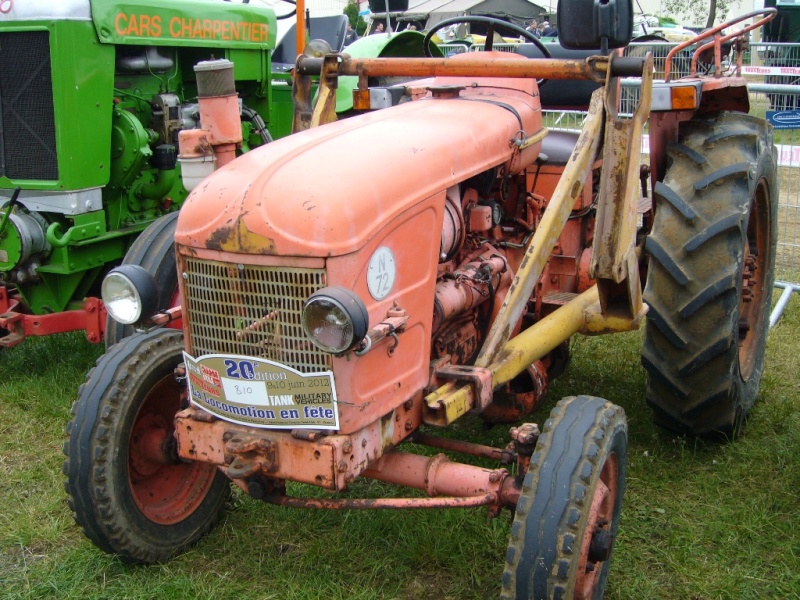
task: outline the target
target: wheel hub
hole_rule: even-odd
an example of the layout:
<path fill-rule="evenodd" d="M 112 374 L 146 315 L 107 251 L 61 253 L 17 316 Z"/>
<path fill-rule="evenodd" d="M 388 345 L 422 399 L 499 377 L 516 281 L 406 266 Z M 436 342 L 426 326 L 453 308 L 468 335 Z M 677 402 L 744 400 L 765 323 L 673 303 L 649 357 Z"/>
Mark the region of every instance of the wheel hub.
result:
<path fill-rule="evenodd" d="M 131 438 L 130 451 L 130 464 L 133 471 L 140 476 L 146 477 L 154 474 L 164 465 L 173 462 L 167 451 L 167 443 L 169 432 L 167 424 L 157 415 L 148 414 L 138 420 Z"/>
<path fill-rule="evenodd" d="M 590 544 L 589 549 L 588 559 L 590 563 L 595 563 L 605 561 L 609 559 L 613 542 L 613 535 L 606 529 L 598 527 L 593 534 Z"/>
<path fill-rule="evenodd" d="M 764 322 L 763 313 L 770 307 L 765 307 L 765 297 L 767 293 L 763 279 L 768 271 L 770 244 L 768 192 L 766 184 L 763 180 L 757 184 L 748 222 L 744 247 L 744 262 L 742 270 L 742 284 L 740 296 L 738 332 L 739 344 L 739 364 L 741 376 L 745 381 L 749 380 L 754 368 L 758 342 L 762 337 Z"/>
<path fill-rule="evenodd" d="M 178 459 L 174 443 L 174 418 L 181 405 L 181 388 L 171 373 L 159 381 L 149 392 L 141 405 L 131 432 L 128 448 L 128 471 L 130 487 L 134 501 L 141 512 L 150 520 L 161 525 L 169 525 L 177 523 L 188 517 L 202 502 L 214 481 L 217 471 L 216 466 L 198 462 L 184 463 Z"/>
<path fill-rule="evenodd" d="M 617 496 L 617 486 L 619 466 L 616 454 L 610 454 L 603 467 L 593 495 L 582 546 L 581 557 L 578 568 L 573 596 L 574 600 L 593 598 L 605 563 L 610 558 L 613 545 L 614 537 L 610 530 L 610 519 L 613 514 Z"/>

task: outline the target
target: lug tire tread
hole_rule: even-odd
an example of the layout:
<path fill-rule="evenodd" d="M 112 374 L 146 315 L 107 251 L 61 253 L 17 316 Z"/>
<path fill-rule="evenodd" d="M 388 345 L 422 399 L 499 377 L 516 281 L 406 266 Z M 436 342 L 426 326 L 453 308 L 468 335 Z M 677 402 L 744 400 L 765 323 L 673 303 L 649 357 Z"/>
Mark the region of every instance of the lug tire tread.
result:
<path fill-rule="evenodd" d="M 654 226 L 645 246 L 650 262 L 643 300 L 649 305 L 642 362 L 648 374 L 647 399 L 657 423 L 676 432 L 697 435 L 735 435 L 756 398 L 763 365 L 766 330 L 756 348 L 755 368 L 748 382 L 739 375 L 738 317 L 742 283 L 743 253 L 752 201 L 759 179 L 768 185 L 770 244 L 767 273 L 756 273 L 765 287 L 766 307 L 770 304 L 774 273 L 777 209 L 776 162 L 771 129 L 760 119 L 742 114 L 725 112 L 706 118 L 696 118 L 681 125 L 678 143 L 667 147 L 668 169 L 663 182 L 657 183 L 654 194 L 656 213 Z M 692 157 L 695 153 L 704 155 L 703 163 Z"/>

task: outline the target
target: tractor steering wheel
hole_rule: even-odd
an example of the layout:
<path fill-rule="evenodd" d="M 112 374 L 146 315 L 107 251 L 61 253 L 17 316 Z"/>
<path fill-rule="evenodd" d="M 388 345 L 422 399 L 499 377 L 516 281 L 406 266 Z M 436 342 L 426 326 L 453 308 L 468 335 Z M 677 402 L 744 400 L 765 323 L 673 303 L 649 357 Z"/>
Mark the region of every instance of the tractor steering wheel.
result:
<path fill-rule="evenodd" d="M 545 58 L 550 59 L 551 56 L 544 44 L 529 31 L 509 22 L 494 18 L 482 16 L 472 16 L 466 15 L 454 17 L 440 21 L 427 33 L 423 41 L 423 45 L 426 57 L 433 57 L 430 46 L 432 37 L 440 30 L 450 25 L 457 23 L 475 23 L 484 24 L 488 27 L 484 49 L 486 51 L 492 51 L 493 39 L 495 26 L 500 26 L 511 30 L 535 45 L 541 51 Z"/>

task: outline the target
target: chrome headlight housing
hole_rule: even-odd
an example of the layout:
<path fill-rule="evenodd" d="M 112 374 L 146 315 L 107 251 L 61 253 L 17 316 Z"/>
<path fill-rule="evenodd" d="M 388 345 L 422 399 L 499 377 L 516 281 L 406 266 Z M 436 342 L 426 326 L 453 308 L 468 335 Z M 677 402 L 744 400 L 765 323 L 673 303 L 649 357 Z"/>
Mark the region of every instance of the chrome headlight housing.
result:
<path fill-rule="evenodd" d="M 154 277 L 145 269 L 138 265 L 122 265 L 111 270 L 104 278 L 101 288 L 101 295 L 107 311 L 112 318 L 120 323 L 128 325 L 137 323 L 155 313 L 158 307 L 158 288 Z"/>
<path fill-rule="evenodd" d="M 342 287 L 335 286 L 321 289 L 310 296 L 304 303 L 302 315 L 303 329 L 313 343 L 323 351 L 333 354 L 343 354 L 357 345 L 364 337 L 368 331 L 369 319 L 366 307 L 360 297 L 350 290 Z"/>

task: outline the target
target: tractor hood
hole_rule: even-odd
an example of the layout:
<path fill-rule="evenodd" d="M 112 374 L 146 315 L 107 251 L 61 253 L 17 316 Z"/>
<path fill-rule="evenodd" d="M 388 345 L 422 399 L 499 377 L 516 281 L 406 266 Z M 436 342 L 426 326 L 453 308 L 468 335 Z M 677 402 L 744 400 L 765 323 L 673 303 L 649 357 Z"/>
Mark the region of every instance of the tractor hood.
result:
<path fill-rule="evenodd" d="M 100 43 L 118 44 L 211 47 L 230 49 L 259 47 L 263 49 L 272 49 L 276 45 L 277 23 L 274 11 L 267 7 L 210 0 L 132 0 L 91 0 L 92 14 Z"/>
<path fill-rule="evenodd" d="M 508 170 L 519 171 L 537 158 L 539 143 L 519 152 L 511 141 L 537 133 L 541 128 L 541 115 L 534 81 L 494 80 L 491 88 L 470 87 L 457 98 L 426 98 L 292 135 L 247 153 L 208 177 L 191 193 L 180 212 L 175 239 L 181 246 L 249 254 L 315 257 L 343 255 L 361 248 L 385 223 L 429 197 L 490 168 L 506 164 Z M 440 235 L 432 231 L 419 231 L 419 236 Z M 427 82 L 442 84 L 442 79 Z"/>

